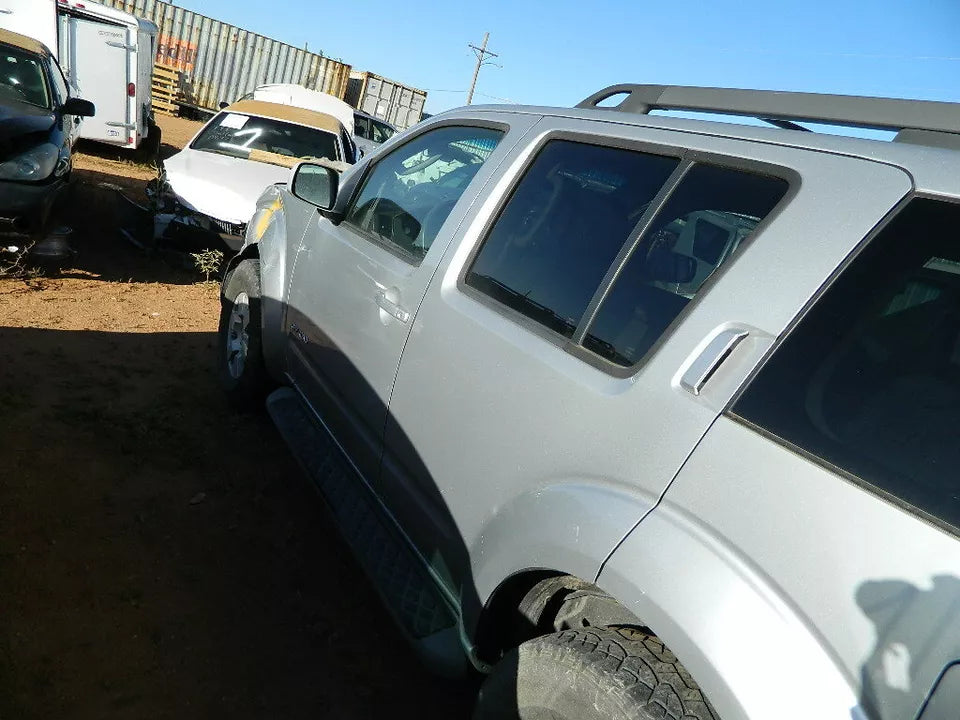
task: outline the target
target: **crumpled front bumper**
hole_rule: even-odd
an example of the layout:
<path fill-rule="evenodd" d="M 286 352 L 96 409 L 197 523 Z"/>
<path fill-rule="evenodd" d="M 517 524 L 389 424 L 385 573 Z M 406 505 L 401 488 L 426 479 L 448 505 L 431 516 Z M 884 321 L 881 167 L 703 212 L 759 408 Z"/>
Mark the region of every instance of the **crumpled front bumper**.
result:
<path fill-rule="evenodd" d="M 233 223 L 209 216 L 193 209 L 186 205 L 173 190 L 163 174 L 148 187 L 148 195 L 157 208 L 155 219 L 155 239 L 179 246 L 184 244 L 208 246 L 212 244 L 217 245 L 217 239 L 233 251 L 241 250 L 246 229 L 246 223 Z"/>

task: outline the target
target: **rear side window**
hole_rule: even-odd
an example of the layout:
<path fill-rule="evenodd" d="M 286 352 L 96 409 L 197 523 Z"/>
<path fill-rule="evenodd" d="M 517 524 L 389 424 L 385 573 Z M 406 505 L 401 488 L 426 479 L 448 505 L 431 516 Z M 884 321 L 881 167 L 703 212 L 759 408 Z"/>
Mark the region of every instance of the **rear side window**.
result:
<path fill-rule="evenodd" d="M 640 362 L 709 277 L 727 260 L 784 196 L 789 186 L 783 179 L 712 165 L 694 164 L 681 174 L 679 158 L 559 140 L 547 143 L 531 165 L 491 229 L 464 279 L 467 285 L 548 328 L 614 365 L 627 368 Z M 651 217 L 650 204 L 666 188 L 666 199 L 661 209 Z"/>
<path fill-rule="evenodd" d="M 641 360 L 707 280 L 781 200 L 789 186 L 784 180 L 712 165 L 696 165 L 689 171 L 632 252 L 589 328 L 583 344 L 586 348 L 621 366 L 630 366 Z"/>
<path fill-rule="evenodd" d="M 567 338 L 572 337 L 591 300 L 612 263 L 649 204 L 680 162 L 675 158 L 566 141 L 551 141 L 541 150 L 496 221 L 465 277 L 466 284 Z"/>
<path fill-rule="evenodd" d="M 957 479 L 960 466 L 960 230 L 960 205 L 918 198 L 901 211 L 854 260 L 782 344 L 734 406 L 733 413 L 787 442 L 945 523 L 960 529 L 960 491 Z"/>

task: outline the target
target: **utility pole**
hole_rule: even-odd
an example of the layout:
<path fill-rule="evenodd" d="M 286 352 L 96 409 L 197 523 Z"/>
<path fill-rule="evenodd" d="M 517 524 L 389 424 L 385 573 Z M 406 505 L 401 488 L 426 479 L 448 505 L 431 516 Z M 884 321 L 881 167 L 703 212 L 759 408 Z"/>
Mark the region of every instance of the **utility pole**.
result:
<path fill-rule="evenodd" d="M 484 63 L 487 56 L 494 57 L 498 57 L 498 55 L 486 49 L 489 36 L 489 32 L 486 32 L 481 46 L 477 47 L 472 44 L 468 46 L 474 51 L 477 56 L 477 62 L 468 94 L 466 102 L 467 106 L 471 104 L 480 69 Z"/>

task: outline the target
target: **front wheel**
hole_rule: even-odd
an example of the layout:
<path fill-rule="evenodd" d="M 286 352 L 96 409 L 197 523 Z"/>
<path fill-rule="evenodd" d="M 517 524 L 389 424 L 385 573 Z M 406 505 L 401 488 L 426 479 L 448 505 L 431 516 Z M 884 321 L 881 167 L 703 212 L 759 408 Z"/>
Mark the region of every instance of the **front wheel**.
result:
<path fill-rule="evenodd" d="M 258 260 L 244 260 L 224 279 L 218 339 L 218 373 L 221 384 L 233 405 L 240 410 L 261 409 L 269 387 L 269 381 L 262 355 L 260 274 Z"/>
<path fill-rule="evenodd" d="M 635 628 L 599 628 L 585 627 L 536 638 L 522 644 L 503 658 L 483 685 L 474 712 L 475 720 L 718 720 L 697 685 L 677 659 L 654 635 Z"/>

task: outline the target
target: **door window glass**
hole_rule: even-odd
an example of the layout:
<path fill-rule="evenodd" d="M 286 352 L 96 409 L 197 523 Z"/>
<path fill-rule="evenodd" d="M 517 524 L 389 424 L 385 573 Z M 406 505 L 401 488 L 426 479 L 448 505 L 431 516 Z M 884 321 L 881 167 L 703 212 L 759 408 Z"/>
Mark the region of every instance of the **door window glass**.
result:
<path fill-rule="evenodd" d="M 377 143 L 383 143 L 393 135 L 395 131 L 389 126 L 371 119 L 371 134 L 370 139 Z"/>
<path fill-rule="evenodd" d="M 960 232 L 960 205 L 929 199 L 915 199 L 878 234 L 834 283 L 775 352 L 733 408 L 734 413 L 791 444 L 960 530 L 960 497 L 957 480 L 960 463 Z"/>
<path fill-rule="evenodd" d="M 369 120 L 365 117 L 354 114 L 354 132 L 355 136 L 364 139 L 370 139 Z"/>
<path fill-rule="evenodd" d="M 600 283 L 648 205 L 680 162 L 675 158 L 556 139 L 545 145 L 517 186 L 480 249 L 465 278 L 466 284 L 566 337 L 571 337 Z"/>
<path fill-rule="evenodd" d="M 53 60 L 50 61 L 51 70 L 52 86 L 58 105 L 63 105 L 68 98 L 69 94 L 67 83 L 58 64 Z"/>
<path fill-rule="evenodd" d="M 470 182 L 496 147 L 503 135 L 502 131 L 487 128 L 467 127 L 443 127 L 425 133 L 396 149 L 374 165 L 347 213 L 345 221 L 370 234 L 418 262 L 427 253 L 443 223 Z"/>
<path fill-rule="evenodd" d="M 712 165 L 695 165 L 687 174 L 636 246 L 600 307 L 584 339 L 584 347 L 618 365 L 630 366 L 642 359 L 706 281 L 737 249 L 764 217 L 768 215 L 785 194 L 788 186 L 785 180 Z"/>

